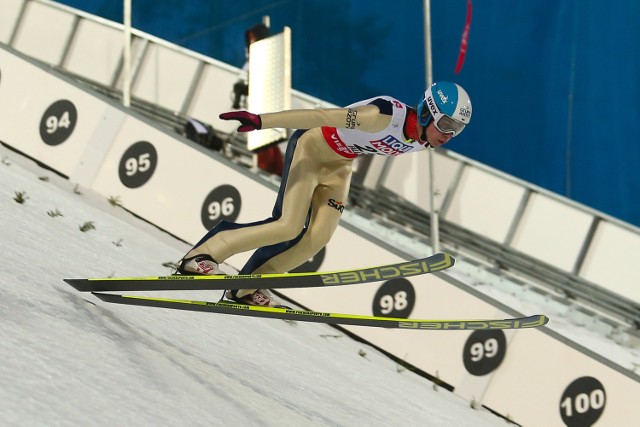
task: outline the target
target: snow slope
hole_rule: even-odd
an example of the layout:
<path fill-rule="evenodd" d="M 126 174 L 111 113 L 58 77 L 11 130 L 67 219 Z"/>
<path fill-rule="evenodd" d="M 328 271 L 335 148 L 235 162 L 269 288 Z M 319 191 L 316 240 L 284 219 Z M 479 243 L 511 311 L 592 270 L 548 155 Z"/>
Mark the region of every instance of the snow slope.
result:
<path fill-rule="evenodd" d="M 61 281 L 65 277 L 125 275 L 133 276 L 166 274 L 171 271 L 162 264 L 178 260 L 189 247 L 92 194 L 76 190 L 69 182 L 0 146 L 0 217 L 2 252 L 0 271 L 0 418 L 5 426 L 136 426 L 140 425 L 193 426 L 241 425 L 246 426 L 503 426 L 507 423 L 484 409 L 472 409 L 469 403 L 395 364 L 374 349 L 352 340 L 330 326 L 200 313 L 174 312 L 161 309 L 108 305 L 87 294 L 81 294 Z M 219 295 L 212 292 L 189 292 L 172 296 L 215 300 Z M 95 228 L 83 232 L 79 229 L 89 223 Z M 22 192 L 24 203 L 16 202 Z"/>

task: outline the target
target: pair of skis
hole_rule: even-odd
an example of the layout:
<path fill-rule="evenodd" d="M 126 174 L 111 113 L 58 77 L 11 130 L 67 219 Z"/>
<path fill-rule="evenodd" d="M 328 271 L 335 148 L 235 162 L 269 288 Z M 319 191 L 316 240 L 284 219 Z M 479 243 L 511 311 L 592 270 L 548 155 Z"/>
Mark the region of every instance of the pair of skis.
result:
<path fill-rule="evenodd" d="M 104 292 L 127 291 L 213 290 L 238 289 L 276 289 L 338 286 L 368 283 L 415 276 L 444 270 L 454 265 L 455 260 L 450 254 L 439 253 L 425 258 L 381 266 L 360 269 L 326 272 L 249 275 L 191 276 L 180 275 L 148 277 L 78 279 L 63 279 L 69 284 L 79 291 L 91 293 L 102 300 L 111 303 L 192 311 L 210 312 L 226 314 L 332 324 L 419 330 L 473 330 L 534 328 L 545 325 L 548 321 L 548 317 L 541 315 L 503 319 L 453 320 L 434 319 L 428 320 L 346 314 L 245 305 L 227 301 L 214 302 L 115 294 Z"/>

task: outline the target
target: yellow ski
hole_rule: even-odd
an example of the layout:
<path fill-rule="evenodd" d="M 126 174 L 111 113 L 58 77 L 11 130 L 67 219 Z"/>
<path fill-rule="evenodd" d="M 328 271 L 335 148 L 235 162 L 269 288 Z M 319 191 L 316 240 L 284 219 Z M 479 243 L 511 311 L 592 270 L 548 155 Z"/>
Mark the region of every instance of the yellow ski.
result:
<path fill-rule="evenodd" d="M 157 298 L 141 296 L 109 294 L 94 292 L 93 294 L 102 300 L 111 303 L 191 311 L 209 312 L 234 315 L 269 318 L 321 323 L 416 330 L 477 330 L 537 328 L 545 325 L 550 320 L 544 315 L 538 315 L 501 319 L 471 319 L 467 320 L 417 319 L 410 319 L 335 313 L 247 305 L 223 301 L 218 302 Z"/>

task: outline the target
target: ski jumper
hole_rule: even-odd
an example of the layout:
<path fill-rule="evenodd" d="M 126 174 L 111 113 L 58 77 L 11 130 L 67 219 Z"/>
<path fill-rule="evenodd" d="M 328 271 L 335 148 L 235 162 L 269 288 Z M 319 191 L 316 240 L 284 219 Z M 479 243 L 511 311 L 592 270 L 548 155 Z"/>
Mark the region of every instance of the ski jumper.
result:
<path fill-rule="evenodd" d="M 347 200 L 352 172 L 353 159 L 364 154 L 391 156 L 422 150 L 425 146 L 406 136 L 403 129 L 416 123 L 407 123 L 411 117 L 408 113 L 408 106 L 391 97 L 379 96 L 350 105 L 346 108 L 295 110 L 261 114 L 262 128 L 282 128 L 297 129 L 290 138 L 286 151 L 282 178 L 272 216 L 262 221 L 240 224 L 222 221 L 212 228 L 188 253 L 185 258 L 203 254 L 210 254 L 216 262 L 221 263 L 234 254 L 258 248 L 239 273 L 246 274 L 284 273 L 292 270 L 318 253 L 329 241 L 338 225 Z"/>

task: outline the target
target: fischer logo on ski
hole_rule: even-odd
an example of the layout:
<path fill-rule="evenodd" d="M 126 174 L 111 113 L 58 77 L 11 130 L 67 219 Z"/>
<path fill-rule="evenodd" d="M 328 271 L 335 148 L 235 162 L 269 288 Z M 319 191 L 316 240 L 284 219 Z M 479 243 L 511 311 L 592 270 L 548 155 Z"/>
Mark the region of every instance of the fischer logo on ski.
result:
<path fill-rule="evenodd" d="M 450 321 L 443 322 L 441 321 L 422 321 L 400 322 L 399 328 L 408 329 L 439 330 L 480 330 L 503 329 L 512 329 L 533 328 L 545 325 L 548 321 L 548 317 L 541 315 L 524 318 L 519 318 L 496 320 L 472 320 Z"/>
<path fill-rule="evenodd" d="M 448 254 L 441 263 L 431 265 L 426 261 L 418 261 L 401 264 L 397 266 L 377 267 L 364 270 L 339 272 L 321 275 L 322 280 L 325 285 L 342 285 L 376 281 L 388 280 L 396 278 L 413 276 L 428 273 L 434 270 L 438 270 L 442 267 L 454 265 L 452 259 Z"/>

